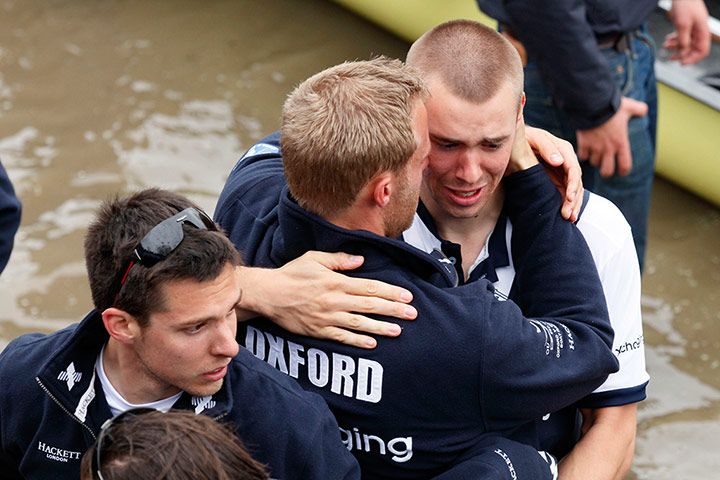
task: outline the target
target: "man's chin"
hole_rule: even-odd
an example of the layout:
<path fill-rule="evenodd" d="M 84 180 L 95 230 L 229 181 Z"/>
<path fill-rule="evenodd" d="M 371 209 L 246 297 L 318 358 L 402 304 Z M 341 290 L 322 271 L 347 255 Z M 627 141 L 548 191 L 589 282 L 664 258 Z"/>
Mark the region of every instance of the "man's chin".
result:
<path fill-rule="evenodd" d="M 199 397 L 204 397 L 211 396 L 215 394 L 221 389 L 223 385 L 224 379 L 222 379 L 207 385 L 200 387 L 193 387 L 183 390 L 192 396 Z"/>
<path fill-rule="evenodd" d="M 398 238 L 404 232 L 412 226 L 413 220 L 414 217 L 411 217 L 409 221 L 400 222 L 391 226 L 386 227 L 386 231 L 385 236 L 389 238 Z"/>
<path fill-rule="evenodd" d="M 481 210 L 479 206 L 475 205 L 467 207 L 460 207 L 456 205 L 452 205 L 450 206 L 446 206 L 443 208 L 444 214 L 448 217 L 456 219 L 465 219 L 474 218 L 478 216 Z"/>

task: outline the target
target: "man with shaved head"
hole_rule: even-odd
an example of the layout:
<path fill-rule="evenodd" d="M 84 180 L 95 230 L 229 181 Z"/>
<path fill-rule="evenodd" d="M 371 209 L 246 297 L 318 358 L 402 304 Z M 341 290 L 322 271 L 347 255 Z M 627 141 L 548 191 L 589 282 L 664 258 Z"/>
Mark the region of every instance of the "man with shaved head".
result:
<path fill-rule="evenodd" d="M 429 132 L 432 146 L 421 192 L 421 203 L 413 227 L 403 235 L 406 241 L 425 250 L 438 248 L 454 259 L 459 275 L 469 282 L 482 278 L 491 279 L 499 297 L 515 299 L 520 291 L 535 289 L 533 285 L 520 283 L 515 274 L 525 266 L 513 253 L 513 226 L 506 213 L 506 196 L 500 181 L 510 156 L 509 141 L 525 100 L 523 92 L 523 71 L 520 59 L 513 46 L 497 32 L 477 22 L 457 20 L 440 25 L 425 34 L 411 46 L 406 62 L 419 70 L 429 85 L 430 95 L 427 102 Z M 602 282 L 615 335 L 614 349 L 621 368 L 592 394 L 578 403 L 584 418 L 581 429 L 575 407 L 549 413 L 530 431 L 529 440 L 561 458 L 570 452 L 560 464 L 560 478 L 612 479 L 624 476 L 631 464 L 634 448 L 636 403 L 644 399 L 648 375 L 645 369 L 643 338 L 640 309 L 640 276 L 631 230 L 619 210 L 602 197 L 586 192 L 577 226 L 588 243 Z M 582 439 L 573 447 L 581 431 Z"/>

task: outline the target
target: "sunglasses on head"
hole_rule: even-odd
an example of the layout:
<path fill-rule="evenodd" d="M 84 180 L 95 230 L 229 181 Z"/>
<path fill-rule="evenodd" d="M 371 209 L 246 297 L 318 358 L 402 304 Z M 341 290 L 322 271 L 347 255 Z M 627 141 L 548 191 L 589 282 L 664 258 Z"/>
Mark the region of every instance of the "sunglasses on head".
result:
<path fill-rule="evenodd" d="M 134 417 L 152 412 L 158 412 L 159 410 L 151 408 L 135 408 L 120 413 L 112 418 L 108 419 L 102 424 L 100 433 L 97 440 L 96 447 L 92 460 L 92 471 L 96 473 L 99 480 L 105 480 L 101 471 L 102 461 L 102 457 L 104 453 L 112 444 L 115 439 L 113 435 L 113 429 L 118 425 Z"/>
<path fill-rule="evenodd" d="M 149 268 L 163 260 L 181 244 L 184 238 L 183 225 L 190 225 L 202 230 L 217 231 L 217 227 L 211 218 L 203 211 L 194 207 L 190 207 L 162 221 L 150 230 L 142 239 L 135 249 L 127 267 L 119 278 L 119 284 L 115 298 L 116 301 L 132 266 L 137 262 Z"/>

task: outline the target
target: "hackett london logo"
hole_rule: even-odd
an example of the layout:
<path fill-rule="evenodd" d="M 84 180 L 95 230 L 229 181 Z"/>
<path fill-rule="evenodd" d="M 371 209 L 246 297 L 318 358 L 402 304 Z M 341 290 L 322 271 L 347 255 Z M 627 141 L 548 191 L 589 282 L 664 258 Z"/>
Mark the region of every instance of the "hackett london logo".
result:
<path fill-rule="evenodd" d="M 79 460 L 82 452 L 76 451 L 65 450 L 58 447 L 49 445 L 39 440 L 38 445 L 38 450 L 46 454 L 46 458 L 59 462 L 67 463 L 70 460 Z"/>
<path fill-rule="evenodd" d="M 66 370 L 60 372 L 58 376 L 58 380 L 65 381 L 70 392 L 76 383 L 80 382 L 82 376 L 82 372 L 76 372 L 74 362 L 71 362 L 68 366 Z"/>

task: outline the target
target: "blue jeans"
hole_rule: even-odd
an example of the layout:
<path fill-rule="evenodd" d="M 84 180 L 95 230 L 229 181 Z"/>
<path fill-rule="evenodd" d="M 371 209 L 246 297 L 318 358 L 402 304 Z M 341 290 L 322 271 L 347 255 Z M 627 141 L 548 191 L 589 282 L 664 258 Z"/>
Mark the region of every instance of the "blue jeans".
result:
<path fill-rule="evenodd" d="M 634 117 L 629 121 L 628 130 L 632 156 L 632 169 L 627 176 L 614 175 L 609 178 L 601 177 L 598 169 L 586 162 L 581 163 L 583 170 L 583 181 L 585 188 L 611 200 L 621 210 L 631 227 L 641 269 L 644 261 L 651 189 L 654 171 L 657 112 L 657 87 L 654 69 L 654 44 L 643 27 L 633 38 L 628 49 L 620 52 L 613 48 L 602 51 L 616 84 L 624 96 L 645 102 L 650 107 L 646 117 Z M 577 148 L 575 131 L 566 115 L 557 106 L 541 78 L 536 65 L 530 62 L 525 69 L 525 91 L 527 98 L 524 114 L 527 124 L 545 129 L 556 135 L 569 141 Z"/>

